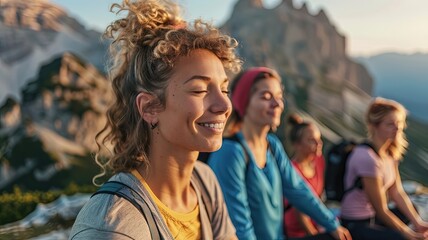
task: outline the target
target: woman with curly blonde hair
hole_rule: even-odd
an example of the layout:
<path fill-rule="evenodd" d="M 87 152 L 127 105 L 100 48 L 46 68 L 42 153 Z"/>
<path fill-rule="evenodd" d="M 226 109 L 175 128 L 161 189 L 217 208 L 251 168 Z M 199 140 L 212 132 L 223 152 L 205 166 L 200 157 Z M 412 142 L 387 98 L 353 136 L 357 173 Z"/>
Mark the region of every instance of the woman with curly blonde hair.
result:
<path fill-rule="evenodd" d="M 235 230 L 230 220 L 220 187 L 213 173 L 208 166 L 196 161 L 199 151 L 210 152 L 219 149 L 222 143 L 222 135 L 225 124 L 231 112 L 231 103 L 227 95 L 229 82 L 226 71 L 236 72 L 240 70 L 241 62 L 235 55 L 236 41 L 228 36 L 222 34 L 211 25 L 198 20 L 191 25 L 181 19 L 178 6 L 172 2 L 155 0 L 135 1 L 124 0 L 122 4 L 114 4 L 111 9 L 128 12 L 127 16 L 112 23 L 106 30 L 105 35 L 112 40 L 110 50 L 112 62 L 109 73 L 115 98 L 107 113 L 107 124 L 98 135 L 99 151 L 108 145 L 112 146 L 112 154 L 108 158 L 96 156 L 97 163 L 102 167 L 102 173 L 96 178 L 111 173 L 113 175 L 108 182 L 119 182 L 128 186 L 128 192 L 134 196 L 130 201 L 123 197 L 110 194 L 95 194 L 80 212 L 72 229 L 70 239 L 236 239 Z M 133 198 L 139 204 L 133 205 Z"/>
<path fill-rule="evenodd" d="M 348 159 L 344 181 L 346 189 L 352 189 L 343 198 L 341 204 L 341 213 L 342 223 L 347 226 L 354 239 L 427 239 L 428 235 L 428 224 L 418 215 L 409 198 L 404 192 L 398 168 L 398 163 L 402 158 L 408 145 L 404 132 L 406 125 L 406 110 L 401 104 L 395 101 L 383 98 L 376 98 L 370 103 L 366 116 L 366 124 L 368 132 L 368 141 L 372 147 L 363 144 L 355 147 Z M 409 219 L 415 229 L 408 226 L 388 208 L 388 200 L 392 200 L 404 216 Z M 359 181 L 363 184 L 361 188 L 350 188 Z"/>

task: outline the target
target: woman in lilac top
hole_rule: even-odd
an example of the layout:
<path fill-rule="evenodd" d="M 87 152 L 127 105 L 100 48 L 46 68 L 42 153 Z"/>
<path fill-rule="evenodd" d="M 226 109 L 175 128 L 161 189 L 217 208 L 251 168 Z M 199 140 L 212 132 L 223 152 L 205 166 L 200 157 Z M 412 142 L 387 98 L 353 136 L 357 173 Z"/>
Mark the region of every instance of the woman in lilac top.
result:
<path fill-rule="evenodd" d="M 349 190 L 359 176 L 364 188 L 352 190 L 345 195 L 342 201 L 341 208 L 342 222 L 351 232 L 353 239 L 427 239 L 428 231 L 428 223 L 421 219 L 403 189 L 398 169 L 398 161 L 402 158 L 408 144 L 403 131 L 405 127 L 406 111 L 402 105 L 394 101 L 381 98 L 375 98 L 370 105 L 366 117 L 366 121 L 368 133 L 368 138 L 375 150 L 367 146 L 361 145 L 357 146 L 351 154 L 348 161 L 345 178 L 345 188 Z M 388 198 L 395 202 L 398 208 L 410 221 L 414 225 L 414 230 L 409 227 L 388 209 Z"/>

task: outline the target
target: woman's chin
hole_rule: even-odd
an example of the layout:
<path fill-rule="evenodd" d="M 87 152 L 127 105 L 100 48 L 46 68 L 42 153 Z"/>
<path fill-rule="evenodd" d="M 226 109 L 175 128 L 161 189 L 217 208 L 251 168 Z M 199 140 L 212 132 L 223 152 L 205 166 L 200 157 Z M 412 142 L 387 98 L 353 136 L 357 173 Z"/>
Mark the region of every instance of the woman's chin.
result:
<path fill-rule="evenodd" d="M 222 145 L 222 141 L 221 139 L 219 140 L 213 141 L 207 146 L 203 147 L 203 150 L 200 150 L 200 152 L 212 152 L 216 151 L 220 149 Z"/>

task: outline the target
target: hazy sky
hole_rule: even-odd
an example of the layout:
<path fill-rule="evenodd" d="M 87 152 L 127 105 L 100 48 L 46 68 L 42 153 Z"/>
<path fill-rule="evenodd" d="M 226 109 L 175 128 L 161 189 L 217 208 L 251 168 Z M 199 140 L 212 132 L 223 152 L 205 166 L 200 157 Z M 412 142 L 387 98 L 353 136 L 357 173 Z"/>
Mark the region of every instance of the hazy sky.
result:
<path fill-rule="evenodd" d="M 306 1 L 310 11 L 315 14 L 322 7 L 339 32 L 347 37 L 347 52 L 353 56 L 368 56 L 383 52 L 392 51 L 403 53 L 428 52 L 428 0 L 309 0 L 294 0 L 294 6 L 299 7 Z M 111 4 L 121 0 L 50 0 L 67 10 L 71 16 L 75 17 L 87 26 L 101 30 L 117 17 L 108 11 Z M 237 0 L 179 0 L 184 9 L 185 18 L 189 20 L 200 17 L 206 20 L 210 20 L 219 26 L 229 18 L 232 9 Z M 282 0 L 264 0 L 265 8 L 273 8 Z"/>

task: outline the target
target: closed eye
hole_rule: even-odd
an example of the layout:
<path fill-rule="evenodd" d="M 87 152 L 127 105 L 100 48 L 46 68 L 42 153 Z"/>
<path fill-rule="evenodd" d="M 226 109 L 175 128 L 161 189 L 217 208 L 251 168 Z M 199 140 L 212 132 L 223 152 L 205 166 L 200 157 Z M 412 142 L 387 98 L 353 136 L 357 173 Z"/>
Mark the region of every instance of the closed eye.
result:
<path fill-rule="evenodd" d="M 193 93 L 198 94 L 206 93 L 209 91 L 205 90 L 195 90 L 197 91 L 192 91 Z"/>

